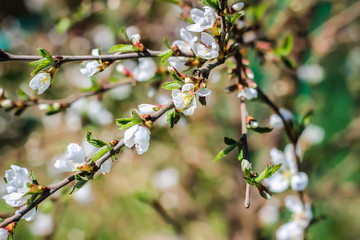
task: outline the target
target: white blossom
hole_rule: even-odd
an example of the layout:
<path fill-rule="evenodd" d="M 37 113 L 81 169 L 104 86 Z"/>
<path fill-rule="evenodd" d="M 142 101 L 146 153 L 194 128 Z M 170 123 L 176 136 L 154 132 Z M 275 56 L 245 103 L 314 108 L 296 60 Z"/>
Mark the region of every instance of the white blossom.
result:
<path fill-rule="evenodd" d="M 138 124 L 137 124 L 126 130 L 124 134 L 124 141 L 126 146 L 130 148 L 134 146 L 134 144 L 138 153 L 138 154 L 142 154 L 147 151 L 150 144 L 149 142 L 150 138 L 149 130 L 145 127 Z"/>
<path fill-rule="evenodd" d="M 243 97 L 249 100 L 255 98 L 259 97 L 258 96 L 258 94 L 257 90 L 253 88 L 245 87 L 243 90 L 238 93 L 237 97 L 239 98 Z"/>
<path fill-rule="evenodd" d="M 0 228 L 0 240 L 7 240 L 9 235 L 8 231 L 6 229 L 2 228 Z"/>
<path fill-rule="evenodd" d="M 313 216 L 310 203 L 305 203 L 305 206 L 302 202 L 297 196 L 293 195 L 290 195 L 285 197 L 285 205 L 287 209 L 291 212 L 292 212 L 292 221 L 295 222 L 303 228 L 306 228 L 309 224 Z"/>
<path fill-rule="evenodd" d="M 100 167 L 100 171 L 104 174 L 109 173 L 111 169 L 111 160 L 109 159 L 104 162 L 103 163 Z"/>
<path fill-rule="evenodd" d="M 9 108 L 13 106 L 12 101 L 10 99 L 6 99 L 2 101 L 1 102 L 1 107 L 5 108 Z"/>
<path fill-rule="evenodd" d="M 141 114 L 152 114 L 156 112 L 155 110 L 159 108 L 157 105 L 149 104 L 140 104 L 138 107 Z"/>
<path fill-rule="evenodd" d="M 252 167 L 250 163 L 247 159 L 243 159 L 241 163 L 241 166 L 243 170 L 247 169 L 245 170 L 251 170 L 252 168 Z"/>
<path fill-rule="evenodd" d="M 50 214 L 47 214 L 39 213 L 37 217 L 34 222 L 30 225 L 30 230 L 32 233 L 33 234 L 37 236 L 48 236 L 53 232 L 53 228 L 54 226 L 52 218 Z"/>
<path fill-rule="evenodd" d="M 82 204 L 89 204 L 93 201 L 94 197 L 93 191 L 90 183 L 87 183 L 86 185 L 81 188 L 76 192 L 73 194 L 73 198 L 77 201 Z"/>
<path fill-rule="evenodd" d="M 276 222 L 279 218 L 279 199 L 278 199 L 275 197 L 274 197 L 270 200 L 265 202 L 265 205 L 259 210 L 258 215 L 259 218 L 262 223 L 267 224 L 271 224 Z"/>
<path fill-rule="evenodd" d="M 30 197 L 30 195 L 28 195 L 24 196 L 24 194 L 28 192 L 29 190 L 27 186 L 28 183 L 31 183 L 28 170 L 15 165 L 11 165 L 11 169 L 6 171 L 5 173 L 5 177 L 7 181 L 6 185 L 6 189 L 8 193 L 8 194 L 2 197 L 10 206 L 17 207 L 24 205 L 26 202 Z"/>
<path fill-rule="evenodd" d="M 283 122 L 280 116 L 276 114 L 272 114 L 269 121 L 269 125 L 275 128 L 276 129 L 280 129 L 284 127 Z M 293 117 L 293 116 L 292 112 L 287 109 L 283 108 L 280 108 L 279 111 L 284 120 L 288 122 L 288 121 L 292 121 Z"/>
<path fill-rule="evenodd" d="M 182 85 L 181 91 L 177 89 L 172 90 L 172 96 L 174 104 L 177 109 L 182 110 L 185 115 L 191 115 L 193 114 L 197 104 L 196 103 L 196 99 L 194 99 L 196 95 L 202 96 L 203 97 L 208 96 L 211 92 L 211 91 L 205 88 L 201 88 L 196 91 L 194 91 L 194 84 L 190 83 L 189 83 Z"/>
<path fill-rule="evenodd" d="M 295 222 L 288 222 L 290 223 L 283 224 L 276 232 L 276 236 L 277 240 L 303 240 L 304 229 L 298 224 Z"/>
<path fill-rule="evenodd" d="M 88 77 L 90 77 L 94 75 L 99 72 L 100 72 L 102 65 L 97 61 L 86 61 L 83 66 L 80 70 L 80 72 L 84 75 Z"/>
<path fill-rule="evenodd" d="M 150 79 L 154 76 L 157 70 L 157 67 L 154 62 L 151 58 L 140 58 L 139 61 L 139 65 L 134 69 L 133 74 L 135 79 L 140 82 L 149 80 Z"/>
<path fill-rule="evenodd" d="M 172 46 L 178 46 L 179 50 L 182 52 L 186 54 L 192 54 L 192 48 L 194 44 L 198 39 L 196 36 L 191 36 L 193 35 L 184 28 L 181 28 L 180 31 L 180 35 L 183 40 L 177 40 L 173 42 Z"/>
<path fill-rule="evenodd" d="M 130 40 L 133 42 L 140 42 L 141 37 L 139 33 L 134 33 L 136 34 L 132 34 L 130 37 Z"/>
<path fill-rule="evenodd" d="M 324 72 L 323 67 L 317 64 L 305 64 L 307 65 L 302 65 L 297 68 L 297 75 L 300 80 L 309 83 L 316 84 L 322 81 L 323 79 Z"/>
<path fill-rule="evenodd" d="M 186 27 L 187 31 L 197 32 L 201 32 L 204 30 L 209 29 L 213 27 L 216 20 L 216 16 L 214 11 L 209 7 L 204 7 L 204 11 L 202 11 L 196 8 L 192 9 L 190 13 L 191 17 L 194 22 L 195 23 Z"/>
<path fill-rule="evenodd" d="M 51 83 L 51 78 L 50 73 L 44 72 L 38 74 L 30 81 L 29 86 L 34 90 L 38 90 L 38 94 L 42 94 L 44 91 L 48 89 Z"/>
<path fill-rule="evenodd" d="M 193 50 L 196 56 L 197 56 L 204 59 L 211 59 L 215 58 L 219 56 L 219 46 L 214 37 L 207 33 L 203 32 L 201 34 L 201 42 L 199 43 L 195 43 L 193 46 Z"/>
<path fill-rule="evenodd" d="M 292 189 L 296 191 L 301 191 L 305 189 L 308 183 L 308 178 L 305 172 L 297 172 L 297 168 L 293 154 L 293 145 L 290 144 L 286 146 L 284 153 L 273 147 L 270 152 L 271 160 L 273 164 L 282 164 L 281 168 L 274 174 L 268 179 L 264 181 L 269 187 L 272 192 L 282 192 L 286 190 L 291 186 Z M 297 155 L 301 155 L 298 152 Z"/>
<path fill-rule="evenodd" d="M 177 70 L 181 72 L 187 70 L 189 67 L 185 65 L 186 61 L 186 58 L 184 57 L 169 57 L 168 61 L 171 66 Z"/>
<path fill-rule="evenodd" d="M 322 142 L 325 136 L 325 132 L 324 129 L 318 126 L 311 124 L 304 129 L 304 130 L 300 137 L 300 140 L 312 144 L 317 144 Z"/>
<path fill-rule="evenodd" d="M 94 75 L 99 72 L 102 68 L 102 64 L 98 63 L 100 62 L 95 60 L 93 61 L 85 61 L 84 64 L 80 70 L 80 72 L 84 75 L 88 77 L 90 77 Z M 98 49 L 92 49 L 92 55 L 95 56 L 99 56 L 99 54 Z"/>
<path fill-rule="evenodd" d="M 231 4 L 231 8 L 237 12 L 241 10 L 242 8 L 243 10 L 244 4 L 243 2 L 239 2 L 237 3 L 236 3 L 232 5 Z"/>
<path fill-rule="evenodd" d="M 62 159 L 56 160 L 55 165 L 54 163 L 55 168 L 62 172 L 69 172 L 78 171 L 78 167 L 80 167 L 86 164 L 86 155 L 82 147 L 75 143 L 70 143 L 67 148 L 65 159 Z M 103 166 L 100 167 L 100 171 L 104 174 L 110 171 L 111 167 L 111 164 L 109 165 L 110 162 L 106 163 L 108 160 L 102 164 Z"/>
<path fill-rule="evenodd" d="M 38 212 L 36 207 L 33 208 L 23 216 L 22 215 L 22 219 L 26 220 L 27 221 L 31 221 L 35 219 L 37 215 L 37 211 Z M 21 211 L 26 208 L 28 207 L 26 206 L 22 206 L 20 209 L 15 212 L 15 214 L 19 213 Z"/>

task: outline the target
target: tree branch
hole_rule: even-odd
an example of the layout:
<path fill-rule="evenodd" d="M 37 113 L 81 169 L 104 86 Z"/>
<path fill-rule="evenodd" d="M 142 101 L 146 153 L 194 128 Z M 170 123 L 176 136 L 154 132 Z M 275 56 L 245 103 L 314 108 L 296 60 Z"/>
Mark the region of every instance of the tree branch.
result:
<path fill-rule="evenodd" d="M 81 173 L 76 173 L 64 179 L 57 183 L 47 186 L 45 191 L 42 194 L 37 200 L 33 202 L 33 204 L 22 210 L 10 217 L 4 220 L 4 222 L 0 223 L 0 228 L 4 228 L 9 224 L 13 222 L 17 222 L 29 211 L 37 206 L 46 199 L 54 193 L 63 187 L 67 185 L 75 180 L 75 175 L 78 174 L 83 175 L 87 175 L 87 172 L 79 172 Z M 102 164 L 112 156 L 117 154 L 121 149 L 121 148 L 125 146 L 124 140 L 122 139 L 109 151 L 96 161 L 95 164 L 94 173 L 96 173 L 100 168 Z M 169 110 L 174 107 L 173 101 L 171 101 L 163 107 L 157 112 L 151 115 L 152 121 L 155 121 Z"/>

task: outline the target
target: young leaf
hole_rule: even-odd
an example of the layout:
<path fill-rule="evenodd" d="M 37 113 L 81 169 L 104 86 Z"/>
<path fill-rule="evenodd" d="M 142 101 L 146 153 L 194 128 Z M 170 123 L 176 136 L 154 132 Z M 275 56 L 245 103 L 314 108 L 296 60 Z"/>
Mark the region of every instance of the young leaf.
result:
<path fill-rule="evenodd" d="M 171 47 L 168 41 L 167 37 L 164 37 L 163 41 L 166 46 L 170 51 Z"/>
<path fill-rule="evenodd" d="M 30 174 L 30 178 L 33 184 L 38 185 L 40 184 L 38 182 L 33 171 L 31 169 Z"/>
<path fill-rule="evenodd" d="M 30 74 L 34 75 L 41 71 L 42 70 L 55 64 L 56 63 L 54 59 L 53 59 L 44 58 L 37 61 L 29 63 L 29 65 L 34 66 L 34 69 L 32 73 Z"/>
<path fill-rule="evenodd" d="M 224 137 L 224 143 L 228 145 L 233 145 L 239 143 L 237 141 L 233 139 L 228 137 Z"/>
<path fill-rule="evenodd" d="M 292 34 L 290 34 L 286 36 L 282 42 L 281 46 L 277 49 L 275 51 L 277 55 L 284 57 L 288 56 L 291 52 L 293 45 L 293 43 L 294 39 Z"/>
<path fill-rule="evenodd" d="M 255 128 L 249 128 L 249 129 L 262 134 L 263 133 L 267 133 L 272 131 L 273 129 L 274 128 L 262 127 L 259 127 Z"/>
<path fill-rule="evenodd" d="M 162 85 L 162 88 L 169 90 L 172 90 L 181 88 L 184 84 L 183 82 L 181 83 L 178 81 L 173 81 L 171 82 L 167 82 Z"/>
<path fill-rule="evenodd" d="M 38 51 L 39 55 L 43 57 L 43 58 L 47 58 L 49 60 L 55 60 L 51 57 L 53 56 L 49 53 L 50 52 L 44 49 L 38 48 Z"/>
<path fill-rule="evenodd" d="M 88 142 L 92 145 L 96 147 L 102 147 L 108 144 L 106 144 L 106 143 L 99 139 L 94 138 L 91 132 L 88 132 L 86 136 Z"/>
<path fill-rule="evenodd" d="M 167 112 L 167 121 L 170 127 L 173 128 L 176 123 L 180 120 L 181 116 L 180 111 L 179 113 L 176 109 L 172 109 Z"/>
<path fill-rule="evenodd" d="M 131 42 L 131 41 L 126 32 L 126 28 L 127 27 L 123 26 L 121 31 L 125 38 L 130 44 Z"/>
<path fill-rule="evenodd" d="M 255 186 L 256 186 L 260 194 L 264 199 L 269 200 L 271 199 L 271 193 L 269 189 L 260 183 L 256 183 L 255 181 Z"/>
<path fill-rule="evenodd" d="M 254 179 L 250 177 L 246 176 L 243 176 L 244 179 L 248 184 L 253 185 L 255 184 Z"/>
<path fill-rule="evenodd" d="M 218 153 L 215 158 L 214 162 L 216 162 L 227 155 L 228 154 L 237 146 L 235 145 L 231 145 L 229 146 L 223 150 Z"/>
<path fill-rule="evenodd" d="M 173 79 L 180 82 L 183 82 L 183 80 L 177 75 L 175 71 L 172 71 L 174 72 L 170 72 L 172 73 L 170 74 Z"/>
<path fill-rule="evenodd" d="M 257 177 L 256 177 L 255 181 L 258 183 L 260 183 L 267 178 L 271 177 L 282 165 L 283 164 L 276 164 L 278 165 L 267 166 L 265 170 L 261 172 L 259 176 Z"/>
<path fill-rule="evenodd" d="M 241 162 L 243 160 L 244 156 L 243 155 L 243 151 L 241 147 L 239 147 L 238 160 Z"/>
<path fill-rule="evenodd" d="M 91 158 L 93 162 L 97 161 L 99 158 L 112 149 L 112 148 L 106 145 L 102 147 L 96 152 L 95 152 Z"/>
<path fill-rule="evenodd" d="M 115 45 L 111 47 L 108 51 L 109 52 L 135 52 L 140 51 L 132 45 L 130 44 L 117 44 L 119 45 Z"/>
<path fill-rule="evenodd" d="M 78 180 L 71 190 L 70 193 L 71 194 L 72 194 L 76 192 L 82 188 L 88 181 L 89 180 Z"/>
<path fill-rule="evenodd" d="M 288 57 L 282 56 L 281 58 L 282 62 L 286 65 L 285 66 L 292 70 L 295 70 L 297 66 L 297 65 L 294 59 L 290 57 L 286 56 Z"/>
<path fill-rule="evenodd" d="M 158 54 L 157 56 L 161 57 L 166 56 L 170 54 L 171 56 L 173 54 L 173 50 L 172 49 L 168 49 Z"/>
<path fill-rule="evenodd" d="M 143 122 L 144 121 L 140 120 L 132 118 L 133 119 L 129 122 L 125 124 L 122 124 L 121 121 L 116 120 L 117 125 L 120 126 L 119 130 L 122 130 L 127 129 L 133 126 Z"/>

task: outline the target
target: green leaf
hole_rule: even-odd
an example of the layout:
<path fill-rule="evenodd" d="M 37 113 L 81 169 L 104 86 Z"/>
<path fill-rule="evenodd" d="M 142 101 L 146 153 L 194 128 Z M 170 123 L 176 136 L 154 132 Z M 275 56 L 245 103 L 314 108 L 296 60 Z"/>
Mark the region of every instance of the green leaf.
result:
<path fill-rule="evenodd" d="M 63 18 L 62 17 L 58 23 L 57 22 L 56 29 L 58 34 L 63 34 L 65 32 L 71 27 L 72 23 L 70 19 L 66 17 Z"/>
<path fill-rule="evenodd" d="M 170 74 L 173 79 L 180 82 L 183 82 L 183 80 L 177 75 L 175 71 L 172 71 L 174 72 L 170 72 L 172 73 Z"/>
<path fill-rule="evenodd" d="M 167 121 L 170 127 L 173 128 L 176 123 L 180 120 L 181 116 L 180 112 L 179 112 L 175 109 L 174 108 L 170 110 L 167 113 Z"/>
<path fill-rule="evenodd" d="M 108 51 L 109 52 L 135 52 L 140 51 L 132 45 L 130 44 L 117 44 L 119 45 L 115 45 L 111 47 Z"/>
<path fill-rule="evenodd" d="M 184 84 L 182 81 L 181 83 L 178 81 L 173 81 L 171 82 L 167 82 L 162 85 L 162 88 L 169 90 L 172 90 L 181 88 Z"/>
<path fill-rule="evenodd" d="M 38 51 L 39 55 L 43 57 L 43 58 L 47 58 L 49 60 L 55 60 L 51 57 L 53 56 L 49 53 L 50 52 L 44 49 L 38 48 Z"/>
<path fill-rule="evenodd" d="M 132 118 L 141 121 L 139 122 L 143 122 L 143 119 L 141 117 L 136 111 L 132 110 L 131 113 Z"/>
<path fill-rule="evenodd" d="M 289 55 L 290 54 L 293 47 L 294 38 L 292 34 L 288 34 L 283 40 L 281 45 L 278 49 L 274 50 L 276 51 L 274 52 L 280 56 L 285 57 Z"/>
<path fill-rule="evenodd" d="M 220 2 L 217 0 L 198 0 L 205 5 L 217 10 L 220 10 Z"/>
<path fill-rule="evenodd" d="M 157 56 L 161 57 L 166 56 L 170 54 L 171 56 L 173 54 L 173 50 L 172 49 L 168 49 L 158 54 Z"/>
<path fill-rule="evenodd" d="M 235 145 L 231 145 L 229 146 L 223 150 L 218 153 L 215 158 L 214 162 L 216 162 L 227 155 L 228 154 L 237 146 Z"/>
<path fill-rule="evenodd" d="M 263 133 L 267 133 L 272 131 L 273 129 L 274 128 L 262 127 L 259 127 L 255 128 L 247 128 L 249 129 L 262 134 Z"/>
<path fill-rule="evenodd" d="M 122 119 L 117 119 L 116 121 L 117 125 L 121 126 L 126 124 L 130 122 L 132 122 L 132 118 L 120 118 Z"/>
<path fill-rule="evenodd" d="M 91 158 L 94 163 L 96 161 L 106 153 L 112 149 L 112 148 L 106 145 L 102 147 L 96 152 L 95 152 Z"/>
<path fill-rule="evenodd" d="M 35 176 L 34 172 L 31 170 L 30 173 L 30 178 L 33 184 L 38 185 L 39 185 L 39 184 L 36 177 Z"/>
<path fill-rule="evenodd" d="M 44 58 L 34 62 L 30 62 L 29 65 L 34 66 L 34 69 L 33 72 L 30 74 L 34 75 L 41 71 L 42 70 L 53 65 L 55 65 L 56 61 L 53 59 Z"/>
<path fill-rule="evenodd" d="M 126 28 L 127 27 L 123 26 L 121 31 L 125 38 L 130 44 L 131 42 L 131 41 L 126 32 Z"/>
<path fill-rule="evenodd" d="M 257 177 L 256 177 L 255 181 L 258 183 L 260 183 L 266 179 L 267 178 L 271 177 L 277 170 L 281 168 L 282 164 L 276 164 L 278 165 L 267 166 L 265 170 L 261 172 L 259 176 Z"/>
<path fill-rule="evenodd" d="M 243 153 L 243 149 L 240 147 L 239 147 L 238 160 L 241 162 L 243 159 L 244 158 Z"/>
<path fill-rule="evenodd" d="M 299 130 L 298 131 L 298 132 L 299 137 L 304 130 L 309 124 L 311 121 L 313 115 L 313 111 L 311 110 L 307 112 L 303 117 L 300 122 Z"/>
<path fill-rule="evenodd" d="M 167 48 L 169 48 L 170 51 L 171 47 L 168 41 L 167 37 L 164 37 L 163 41 Z"/>
<path fill-rule="evenodd" d="M 88 181 L 89 180 L 78 180 L 71 190 L 70 193 L 71 194 L 72 194 L 76 192 L 82 188 Z"/>
<path fill-rule="evenodd" d="M 143 122 L 143 121 L 138 120 L 136 119 L 132 119 L 132 121 L 127 123 L 128 124 L 124 124 L 118 123 L 120 122 L 116 120 L 117 125 L 120 126 L 119 130 L 122 130 L 127 129 L 133 126 Z"/>
<path fill-rule="evenodd" d="M 255 186 L 256 186 L 260 194 L 264 199 L 269 200 L 271 199 L 271 193 L 269 189 L 260 183 L 256 183 L 255 181 Z"/>
<path fill-rule="evenodd" d="M 237 141 L 233 139 L 228 137 L 224 137 L 224 143 L 228 145 L 234 145 L 238 143 Z"/>
<path fill-rule="evenodd" d="M 94 138 L 91 132 L 88 132 L 86 137 L 88 142 L 92 145 L 96 147 L 102 147 L 108 144 L 106 144 L 106 143 L 99 139 Z"/>
<path fill-rule="evenodd" d="M 239 17 L 243 15 L 244 14 L 238 13 L 234 13 L 236 14 L 233 14 L 230 20 L 230 24 L 233 24 Z"/>
<path fill-rule="evenodd" d="M 254 185 L 255 183 L 253 178 L 247 176 L 243 176 L 243 177 L 246 182 L 247 183 L 251 185 Z"/>
<path fill-rule="evenodd" d="M 294 59 L 290 57 L 281 56 L 281 59 L 285 66 L 292 70 L 295 70 L 297 66 L 297 65 Z"/>

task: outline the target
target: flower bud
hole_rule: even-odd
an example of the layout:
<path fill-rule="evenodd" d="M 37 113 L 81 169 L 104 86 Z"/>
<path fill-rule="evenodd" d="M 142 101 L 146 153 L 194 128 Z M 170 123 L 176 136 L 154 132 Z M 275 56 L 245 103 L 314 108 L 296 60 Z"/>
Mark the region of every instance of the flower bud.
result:
<path fill-rule="evenodd" d="M 250 124 L 250 128 L 258 128 L 259 126 L 258 122 L 255 120 L 251 120 L 249 126 Z"/>
<path fill-rule="evenodd" d="M 59 110 L 61 106 L 60 103 L 57 102 L 53 104 L 53 107 L 55 111 Z"/>
<path fill-rule="evenodd" d="M 243 2 L 239 2 L 237 3 L 233 3 L 235 4 L 231 5 L 231 10 L 235 12 L 238 12 L 243 9 L 244 5 L 244 4 Z"/>
<path fill-rule="evenodd" d="M 252 167 L 250 163 L 247 159 L 243 159 L 241 163 L 241 166 L 244 172 L 246 170 L 248 171 L 252 170 Z"/>
<path fill-rule="evenodd" d="M 49 104 L 39 104 L 38 106 L 39 110 L 49 110 Z"/>

